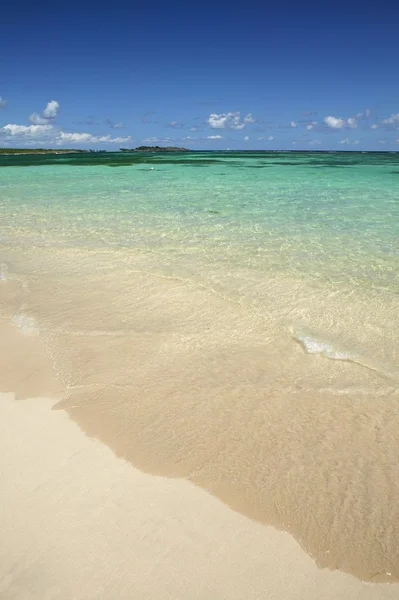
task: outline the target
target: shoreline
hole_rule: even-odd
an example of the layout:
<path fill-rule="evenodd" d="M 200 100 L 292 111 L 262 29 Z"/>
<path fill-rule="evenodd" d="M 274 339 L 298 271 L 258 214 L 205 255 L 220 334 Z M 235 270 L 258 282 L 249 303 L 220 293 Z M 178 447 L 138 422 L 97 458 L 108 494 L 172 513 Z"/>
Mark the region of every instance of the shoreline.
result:
<path fill-rule="evenodd" d="M 57 154 L 55 155 L 64 154 L 79 154 L 89 152 L 95 153 L 95 151 L 91 151 L 75 149 L 76 150 L 55 150 L 33 151 L 25 150 L 27 151 L 7 152 L 0 152 L 0 156 L 15 156 L 32 155 L 36 155 Z"/>
<path fill-rule="evenodd" d="M 395 507 L 385 505 L 389 495 L 381 491 L 394 489 L 396 485 L 380 485 L 385 475 L 380 465 L 395 469 L 394 456 L 380 458 L 381 445 L 372 442 L 376 424 L 364 416 L 365 400 L 362 396 L 348 404 L 344 395 L 308 394 L 300 398 L 281 395 L 259 403 L 258 385 L 250 387 L 254 374 L 265 376 L 265 363 L 271 375 L 277 367 L 263 347 L 262 325 L 247 316 L 248 324 L 237 329 L 235 336 L 244 335 L 247 329 L 259 332 L 260 339 L 251 338 L 251 347 L 243 353 L 239 346 L 218 354 L 212 350 L 215 327 L 201 356 L 179 342 L 180 336 L 170 336 L 168 323 L 187 323 L 194 334 L 200 322 L 192 317 L 213 303 L 212 322 L 218 321 L 218 331 L 229 333 L 232 322 L 241 323 L 243 318 L 239 307 L 203 288 L 188 286 L 182 281 L 135 273 L 133 278 L 125 271 L 122 278 L 107 279 L 107 286 L 98 287 L 98 275 L 92 281 L 80 277 L 78 289 L 67 280 L 41 282 L 37 276 L 19 275 L 9 278 L 7 268 L 2 286 L 3 316 L 0 332 L 0 390 L 17 393 L 19 399 L 44 396 L 58 399 L 56 410 L 64 410 L 88 436 L 98 440 L 143 473 L 189 480 L 225 503 L 229 507 L 263 525 L 270 525 L 289 532 L 316 561 L 319 566 L 354 574 L 359 580 L 395 583 L 397 579 L 397 551 L 394 540 Z M 119 306 L 118 314 L 124 320 L 110 337 L 96 306 L 115 306 L 115 294 L 122 301 L 127 284 L 136 301 L 142 302 L 144 313 Z M 385 400 L 378 395 L 373 402 L 373 415 L 377 409 L 386 426 L 384 447 L 394 453 L 395 426 Z M 358 366 L 342 361 L 325 362 L 317 357 L 313 368 L 344 369 L 353 385 L 353 377 L 375 377 Z M 363 445 L 351 444 L 352 432 L 360 428 L 380 454 L 374 455 L 367 464 L 367 473 L 358 466 L 364 455 Z M 242 432 L 248 421 L 232 419 L 231 402 L 238 408 L 243 407 L 242 374 L 246 378 L 245 401 L 251 410 L 242 412 L 244 419 L 252 419 L 251 436 L 242 437 Z M 288 357 L 292 347 L 300 375 L 303 362 L 308 360 L 299 345 L 288 339 L 282 350 Z M 229 387 L 210 397 L 202 382 L 227 381 Z M 84 320 L 76 322 L 77 309 L 64 313 L 68 297 L 74 297 L 74 306 L 85 307 Z M 346 521 L 345 528 L 334 517 L 343 500 L 360 496 L 360 500 L 347 504 L 340 518 Z M 64 316 L 61 324 L 64 335 L 57 335 L 50 317 L 60 310 Z M 96 335 L 85 330 L 89 313 L 101 319 L 90 324 Z M 96 263 L 107 272 L 110 266 L 104 253 Z M 151 330 L 140 331 L 148 313 L 152 316 Z M 91 277 L 96 271 L 86 255 L 84 265 Z M 257 448 L 264 448 L 266 460 L 253 459 Z M 374 537 L 381 523 L 384 528 L 386 538 Z M 157 303 L 159 295 L 163 298 L 161 314 Z M 313 423 L 318 424 L 318 439 L 314 436 Z M 370 501 L 370 490 L 374 492 L 375 502 Z M 368 517 L 374 515 L 372 529 Z M 74 252 L 74 269 L 78 263 Z M 330 440 L 326 445 L 317 440 Z"/>
<path fill-rule="evenodd" d="M 77 600 L 108 600 L 133 598 L 187 600 L 217 598 L 221 600 L 276 598 L 287 600 L 356 600 L 395 600 L 397 593 L 396 585 L 363 583 L 352 576 L 338 571 L 321 570 L 289 534 L 257 523 L 233 511 L 211 495 L 188 482 L 144 474 L 122 459 L 116 458 L 106 446 L 86 436 L 64 411 L 52 410 L 56 401 L 46 398 L 32 398 L 17 402 L 12 393 L 0 394 L 0 432 L 2 495 L 0 522 L 2 532 L 0 592 L 11 600 L 29 596 L 30 600 L 40 600 L 50 596 L 61 600 L 73 597 Z"/>

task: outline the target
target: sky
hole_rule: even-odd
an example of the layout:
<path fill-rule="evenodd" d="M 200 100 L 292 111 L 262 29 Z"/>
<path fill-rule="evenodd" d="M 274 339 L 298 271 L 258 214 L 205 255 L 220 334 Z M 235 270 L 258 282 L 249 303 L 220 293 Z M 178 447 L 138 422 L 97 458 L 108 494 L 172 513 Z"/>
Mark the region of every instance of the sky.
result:
<path fill-rule="evenodd" d="M 140 145 L 175 145 L 192 149 L 349 150 L 399 150 L 399 37 L 398 33 L 399 5 L 389 2 L 301 2 L 208 2 L 152 1 L 146 3 L 122 0 L 112 3 L 82 1 L 28 3 L 23 1 L 2 3 L 0 23 L 0 147 L 35 147 L 113 149 L 136 147 Z"/>

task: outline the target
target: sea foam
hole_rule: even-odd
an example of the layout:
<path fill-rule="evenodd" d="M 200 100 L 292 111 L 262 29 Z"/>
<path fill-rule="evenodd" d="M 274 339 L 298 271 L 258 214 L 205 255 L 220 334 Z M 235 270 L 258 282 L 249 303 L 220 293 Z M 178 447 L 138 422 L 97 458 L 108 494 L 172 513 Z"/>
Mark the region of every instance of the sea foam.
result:
<path fill-rule="evenodd" d="M 306 329 L 301 329 L 294 332 L 293 338 L 301 344 L 307 354 L 320 354 L 328 359 L 347 361 L 357 364 L 374 371 L 394 381 L 399 381 L 399 369 L 393 365 L 377 361 L 368 355 L 367 351 L 359 351 L 350 349 L 346 347 L 344 342 L 342 346 L 340 342 L 335 340 L 333 341 L 324 334 Z"/>
<path fill-rule="evenodd" d="M 12 318 L 12 322 L 14 326 L 18 328 L 23 334 L 33 336 L 39 334 L 39 329 L 38 324 L 36 320 L 33 316 L 28 315 L 24 313 L 18 313 Z"/>

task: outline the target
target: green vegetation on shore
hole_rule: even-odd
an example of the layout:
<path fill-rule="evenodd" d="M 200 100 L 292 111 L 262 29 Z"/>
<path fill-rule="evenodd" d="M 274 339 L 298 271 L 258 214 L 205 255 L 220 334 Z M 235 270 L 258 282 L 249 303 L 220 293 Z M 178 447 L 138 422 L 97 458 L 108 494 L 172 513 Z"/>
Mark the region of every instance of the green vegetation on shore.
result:
<path fill-rule="evenodd" d="M 0 148 L 0 154 L 57 154 L 72 153 L 76 153 L 87 152 L 87 150 L 67 149 L 60 149 L 30 148 Z"/>
<path fill-rule="evenodd" d="M 0 148 L 0 154 L 7 155 L 32 154 L 57 154 L 80 153 L 95 153 L 116 152 L 114 151 L 105 150 L 71 149 L 57 149 L 35 148 Z M 191 150 L 181 147 L 170 146 L 166 147 L 154 146 L 139 146 L 139 147 L 130 149 L 128 148 L 120 148 L 119 152 L 188 152 Z"/>

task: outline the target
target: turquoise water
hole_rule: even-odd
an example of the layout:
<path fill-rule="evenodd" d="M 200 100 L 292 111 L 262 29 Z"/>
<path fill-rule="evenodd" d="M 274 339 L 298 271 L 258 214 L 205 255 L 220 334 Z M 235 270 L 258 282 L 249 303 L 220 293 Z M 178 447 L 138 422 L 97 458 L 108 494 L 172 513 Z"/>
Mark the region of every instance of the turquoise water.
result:
<path fill-rule="evenodd" d="M 266 272 L 276 270 L 311 278 L 322 278 L 348 285 L 363 285 L 396 290 L 399 246 L 399 154 L 249 153 L 197 153 L 178 155 L 101 154 L 92 155 L 19 157 L 0 157 L 0 166 L 18 165 L 0 171 L 2 222 L 2 240 L 14 243 L 98 248 L 112 246 L 159 250 L 169 267 L 199 268 L 201 260 L 237 265 Z"/>
<path fill-rule="evenodd" d="M 116 452 L 151 473 L 187 477 L 250 516 L 289 530 L 323 566 L 339 567 L 365 578 L 390 572 L 399 579 L 399 559 L 394 529 L 399 519 L 397 477 L 399 410 L 399 153 L 325 153 L 197 152 L 180 154 L 138 154 L 98 153 L 52 156 L 0 156 L 0 314 L 22 333 L 42 338 L 56 374 L 68 390 L 64 406 L 86 431 L 110 445 Z"/>
<path fill-rule="evenodd" d="M 178 277 L 204 286 L 223 296 L 261 311 L 270 311 L 274 300 L 267 291 L 267 283 L 277 295 L 290 294 L 290 286 L 304 285 L 331 299 L 337 294 L 343 299 L 342 307 L 331 302 L 331 320 L 337 320 L 337 312 L 347 311 L 346 302 L 357 303 L 365 325 L 386 333 L 391 327 L 389 319 L 394 319 L 399 280 L 399 153 L 307 153 L 197 152 L 179 154 L 90 153 L 70 155 L 0 156 L 1 211 L 1 242 L 6 247 L 89 250 L 129 250 L 146 263 L 140 267 L 167 276 Z M 276 323 L 286 319 L 282 303 L 274 318 Z M 314 326 L 314 316 L 304 317 L 305 327 Z M 396 361 L 396 348 L 388 352 L 389 362 Z M 349 331 L 349 337 L 356 346 L 358 333 Z M 292 313 L 292 302 L 287 301 L 286 316 Z M 284 327 L 297 329 L 296 318 Z M 366 352 L 375 352 L 377 344 L 373 342 Z M 320 297 L 321 313 L 327 307 Z M 376 309 L 382 321 L 375 324 Z M 300 323 L 297 337 L 303 337 Z"/>
<path fill-rule="evenodd" d="M 146 264 L 140 267 L 166 276 L 179 277 L 209 288 L 223 296 L 261 311 L 273 310 L 270 295 L 264 287 L 276 287 L 275 297 L 282 293 L 281 284 L 285 282 L 284 293 L 290 295 L 290 286 L 304 285 L 332 299 L 337 293 L 345 303 L 340 307 L 331 303 L 332 320 L 336 319 L 334 312 L 347 311 L 346 302 L 361 302 L 363 323 L 385 332 L 390 329 L 399 288 L 399 153 L 308 153 L 196 152 L 172 154 L 96 153 L 68 155 L 0 156 L 1 224 L 1 242 L 5 248 L 100 250 L 130 250 Z M 284 304 L 274 316 L 276 322 L 284 318 Z M 314 326 L 313 317 L 305 315 L 305 327 Z M 286 314 L 292 313 L 292 302 L 287 302 Z M 373 323 L 376 309 L 382 322 Z M 396 359 L 396 349 L 390 352 L 390 362 Z"/>

